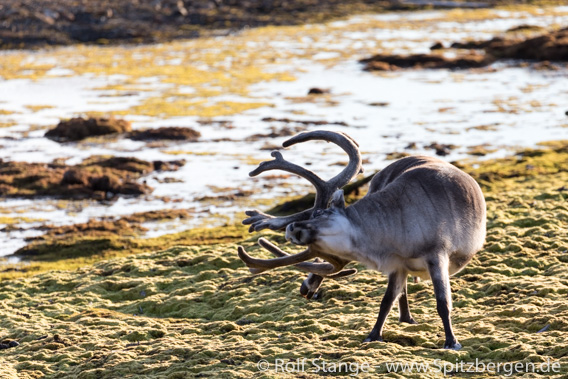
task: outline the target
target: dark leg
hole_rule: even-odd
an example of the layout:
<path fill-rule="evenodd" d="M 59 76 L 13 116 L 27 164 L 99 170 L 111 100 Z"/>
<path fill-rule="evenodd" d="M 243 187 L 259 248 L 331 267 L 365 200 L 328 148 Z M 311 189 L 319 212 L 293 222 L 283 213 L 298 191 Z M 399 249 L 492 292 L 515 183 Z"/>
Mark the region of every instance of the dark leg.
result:
<path fill-rule="evenodd" d="M 438 257 L 428 263 L 429 267 L 429 272 L 432 280 L 437 303 L 437 310 L 442 320 L 445 333 L 445 341 L 444 348 L 449 349 L 458 350 L 462 347 L 457 340 L 453 332 L 451 322 L 450 315 L 452 307 L 451 291 L 449 277 L 448 264 L 446 260 Z"/>
<path fill-rule="evenodd" d="M 381 302 L 379 314 L 376 323 L 368 337 L 363 342 L 379 341 L 383 341 L 382 334 L 383 327 L 387 317 L 395 301 L 401 292 L 403 287 L 403 283 L 405 283 L 407 274 L 406 272 L 394 272 L 389 275 L 387 288 L 384 296 Z"/>
<path fill-rule="evenodd" d="M 411 324 L 418 324 L 413 318 L 410 313 L 407 295 L 407 278 L 405 276 L 401 294 L 399 298 L 399 321 Z"/>
<path fill-rule="evenodd" d="M 307 277 L 303 282 L 300 288 L 301 295 L 305 297 L 309 300 L 314 296 L 320 287 L 324 277 L 316 274 L 310 273 Z"/>

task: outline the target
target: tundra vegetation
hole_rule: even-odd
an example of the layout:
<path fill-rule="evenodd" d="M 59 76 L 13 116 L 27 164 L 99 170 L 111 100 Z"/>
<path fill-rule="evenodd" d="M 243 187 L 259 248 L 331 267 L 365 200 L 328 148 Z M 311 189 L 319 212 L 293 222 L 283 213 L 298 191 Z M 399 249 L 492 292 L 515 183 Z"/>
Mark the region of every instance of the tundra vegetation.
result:
<path fill-rule="evenodd" d="M 456 162 L 480 183 L 488 205 L 488 233 L 485 247 L 452 281 L 454 309 L 452 319 L 463 349 L 457 352 L 438 349 L 445 341 L 430 282 L 408 283 L 409 298 L 417 325 L 398 324 L 395 309 L 388 318 L 384 342 L 361 343 L 374 323 L 387 278 L 356 263 L 347 267 L 359 270 L 356 276 L 325 282 L 315 299 L 307 301 L 297 293 L 305 274 L 289 267 L 252 277 L 235 252 L 239 244 L 256 257 L 270 257 L 257 243 L 262 236 L 292 255 L 300 249 L 285 242 L 282 233 L 267 231 L 250 236 L 246 227 L 212 213 L 201 220 L 221 227 L 199 228 L 152 238 L 143 238 L 149 222 L 193 219 L 198 212 L 192 208 L 101 217 L 67 226 L 51 225 L 49 220 L 19 215 L 20 208 L 0 208 L 1 231 L 19 233 L 22 224 L 33 224 L 41 232 L 16 251 L 22 262 L 0 265 L 0 378 L 108 378 L 138 376 L 180 378 L 201 376 L 246 378 L 260 376 L 255 362 L 319 358 L 334 363 L 369 363 L 376 366 L 367 378 L 386 371 L 385 362 L 422 363 L 467 361 L 496 362 L 560 362 L 563 377 L 568 370 L 567 318 L 568 273 L 567 198 L 568 141 L 558 141 L 497 160 Z M 86 107 L 74 114 L 59 105 L 25 103 L 18 110 L 0 109 L 0 130 L 8 135 L 1 144 L 43 140 L 48 129 L 63 125 L 50 142 L 62 149 L 77 147 L 83 159 L 67 162 L 63 156 L 48 164 L 6 159 L 0 162 L 0 193 L 8 203 L 49 198 L 57 209 L 79 210 L 130 196 L 137 201 L 178 201 L 154 196 L 152 186 L 181 179 L 155 176 L 157 172 L 183 170 L 196 156 L 209 155 L 244 166 L 259 164 L 255 157 L 193 149 L 194 143 L 212 142 L 210 130 L 227 132 L 234 128 L 232 117 L 246 111 L 272 109 L 280 111 L 276 117 L 258 116 L 267 127 L 239 137 L 244 144 L 266 139 L 263 149 L 274 149 L 271 139 L 295 134 L 322 123 L 319 116 L 342 102 L 344 95 L 324 88 L 304 88 L 299 96 L 259 96 L 256 91 L 267 82 L 292 82 L 303 73 L 292 66 L 321 54 L 319 64 L 329 67 L 384 52 L 394 57 L 393 42 L 401 31 L 417 32 L 425 46 L 433 46 L 428 31 L 444 23 L 455 33 L 462 22 L 509 21 L 511 13 L 485 9 L 436 12 L 428 19 L 373 20 L 363 17 L 344 22 L 217 32 L 250 23 L 248 10 L 234 10 L 232 0 L 211 1 L 221 9 L 218 20 L 210 17 L 214 9 L 189 9 L 205 2 L 165 0 L 152 3 L 163 6 L 155 16 L 169 22 L 166 29 L 144 28 L 142 24 L 124 18 L 143 16 L 147 10 L 130 12 L 131 1 L 59 1 L 76 7 L 70 13 L 51 7 L 55 0 L 37 2 L 42 12 L 29 12 L 28 2 L 9 0 L 0 5 L 3 25 L 14 26 L 0 31 L 2 48 L 75 43 L 74 33 L 87 30 L 87 45 L 35 51 L 17 50 L 0 53 L 0 71 L 3 81 L 24 81 L 33 85 L 50 79 L 89 78 L 98 83 Z M 296 4 L 318 4 L 313 13 L 283 13 L 267 19 L 257 5 L 257 26 L 318 22 L 326 18 L 367 11 L 378 1 L 300 1 Z M 540 112 L 560 112 L 562 98 L 528 102 L 518 95 L 488 99 L 484 111 L 491 116 L 523 117 Z M 230 202 L 235 209 L 274 207 L 274 199 L 249 200 L 251 191 L 211 186 L 195 203 Z M 126 141 L 142 144 L 142 151 L 165 153 L 173 158 L 132 157 L 120 150 L 121 158 L 91 154 L 90 150 Z M 422 147 L 442 157 L 461 147 L 427 138 L 389 155 L 390 160 L 416 153 Z M 547 41 L 566 43 L 550 34 L 566 26 L 549 24 L 545 31 L 537 26 L 500 33 L 519 41 L 548 34 Z M 304 210 L 315 202 L 313 194 L 295 198 L 280 198 L 271 213 L 282 215 Z M 563 21 L 567 8 L 511 7 L 520 20 L 544 15 Z M 394 37 L 369 46 L 354 41 L 360 31 L 382 28 Z M 368 175 L 345 189 L 348 204 L 365 194 Z M 150 42 L 192 37 L 198 34 L 221 37 L 129 46 L 111 45 L 124 42 Z M 468 129 L 494 133 L 510 125 L 489 120 Z M 337 119 L 322 121 L 332 128 L 360 128 L 356 122 Z M 500 145 L 467 146 L 472 155 L 492 154 Z M 200 14 L 193 25 L 178 27 L 184 11 Z M 541 64 L 545 75 L 558 75 L 565 63 Z M 364 102 L 376 110 L 389 109 L 389 101 L 382 97 Z M 405 74 L 405 69 L 385 73 L 377 60 L 374 77 L 392 77 Z M 275 176 L 263 182 L 267 189 L 281 188 L 287 177 Z M 309 38 L 309 48 L 272 48 L 275 41 L 291 45 Z M 198 119 L 196 130 L 177 128 L 182 117 Z M 128 35 L 111 34 L 116 23 L 132 26 Z M 450 72 L 450 83 L 461 83 L 470 80 L 461 72 Z M 460 110 L 438 104 L 435 114 L 458 114 Z M 527 83 L 520 92 L 539 94 L 542 87 Z M 319 5 L 345 3 L 334 15 Z M 499 65 L 471 70 L 476 74 L 504 69 Z M 28 125 L 34 118 L 54 120 L 50 125 Z M 120 104 L 108 112 L 95 111 L 100 104 Z M 301 113 L 306 104 L 318 106 L 316 114 Z M 446 42 L 434 50 L 462 51 Z M 239 3 L 271 5 L 279 2 L 253 0 Z M 412 373 L 403 377 L 440 377 L 436 374 Z M 455 40 L 460 43 L 483 44 L 487 40 Z M 402 54 L 411 53 L 412 43 L 402 45 Z M 191 147 L 173 146 L 180 141 L 191 142 Z M 450 127 L 447 134 L 469 132 Z M 266 377 L 287 377 L 268 370 Z M 432 124 L 418 120 L 428 133 Z M 87 132 L 66 128 L 73 123 Z M 201 23 L 210 23 L 212 29 L 203 31 Z M 118 120 L 133 120 L 134 128 Z M 389 146 L 378 137 L 376 146 Z M 285 103 L 286 113 L 276 108 Z M 309 370 L 304 377 L 317 377 Z M 485 47 L 470 47 L 480 53 Z M 332 45 L 331 40 L 349 42 Z"/>
<path fill-rule="evenodd" d="M 292 268 L 284 268 L 252 277 L 235 252 L 239 243 L 256 255 L 269 257 L 255 242 L 259 236 L 249 237 L 245 226 L 231 225 L 213 229 L 194 230 L 151 240 L 131 240 L 137 247 L 121 246 L 120 237 L 106 235 L 109 245 L 104 249 L 90 251 L 95 256 L 125 255 L 126 251 L 139 253 L 104 261 L 72 271 L 48 271 L 34 276 L 0 282 L 0 323 L 3 342 L 17 341 L 21 345 L 1 351 L 3 374 L 24 377 L 60 377 L 101 378 L 133 374 L 183 378 L 197 375 L 244 378 L 259 374 L 255 363 L 262 358 L 272 362 L 276 359 L 321 358 L 330 362 L 369 362 L 381 366 L 372 372 L 386 372 L 385 362 L 448 362 L 478 360 L 482 362 L 544 362 L 548 359 L 559 362 L 564 372 L 568 367 L 567 319 L 568 305 L 568 241 L 567 224 L 568 141 L 559 141 L 539 149 L 522 151 L 508 158 L 479 162 L 460 162 L 459 166 L 478 180 L 486 196 L 488 212 L 488 232 L 486 245 L 463 271 L 452 278 L 454 307 L 453 321 L 463 348 L 459 351 L 437 349 L 443 342 L 442 324 L 436 312 L 432 286 L 429 282 L 409 283 L 408 290 L 416 325 L 398 323 L 394 314 L 389 315 L 385 337 L 390 343 L 375 342 L 360 344 L 374 322 L 380 299 L 386 288 L 386 277 L 360 266 L 358 275 L 335 282 L 326 282 L 317 300 L 307 301 L 297 293 L 304 274 Z M 264 232 L 259 235 L 273 241 L 290 253 L 298 251 L 297 247 L 286 245 L 280 233 Z M 29 256 L 33 266 L 53 268 L 53 257 Z M 434 373 L 415 373 L 404 377 L 439 377 Z"/>

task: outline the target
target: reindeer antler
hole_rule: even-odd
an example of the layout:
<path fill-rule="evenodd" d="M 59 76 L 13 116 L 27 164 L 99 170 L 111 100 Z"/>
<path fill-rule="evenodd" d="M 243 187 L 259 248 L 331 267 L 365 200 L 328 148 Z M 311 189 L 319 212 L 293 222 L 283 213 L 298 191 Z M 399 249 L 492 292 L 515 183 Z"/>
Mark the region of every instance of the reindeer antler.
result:
<path fill-rule="evenodd" d="M 268 260 L 258 259 L 249 256 L 240 245 L 238 249 L 239 256 L 248 267 L 251 272 L 255 274 L 274 268 L 292 265 L 306 272 L 322 276 L 336 278 L 347 276 L 356 273 L 357 269 L 341 270 L 349 261 L 340 260 L 332 256 L 325 256 L 326 260 L 331 263 L 319 263 L 321 260 L 314 262 L 305 262 L 305 261 L 316 257 L 316 254 L 312 253 L 309 248 L 300 253 L 293 255 L 288 254 L 264 238 L 258 240 L 259 245 L 272 253 L 278 258 Z M 323 255 L 317 254 L 318 258 Z"/>
<path fill-rule="evenodd" d="M 329 201 L 336 190 L 348 184 L 350 180 L 362 171 L 360 154 L 357 143 L 347 134 L 328 131 L 313 131 L 300 133 L 284 142 L 283 146 L 288 147 L 298 143 L 314 140 L 322 140 L 334 143 L 341 147 L 349 156 L 349 162 L 347 167 L 329 181 L 325 181 L 311 171 L 285 160 L 280 152 L 275 151 L 271 153 L 273 160 L 263 162 L 254 170 L 249 173 L 251 177 L 256 176 L 263 172 L 278 169 L 298 175 L 310 181 L 316 190 L 314 207 L 289 216 L 276 217 L 254 210 L 245 212 L 248 217 L 242 224 L 250 225 L 249 232 L 265 229 L 280 230 L 293 222 L 310 219 L 313 210 L 327 208 Z M 239 256 L 253 274 L 260 273 L 273 268 L 293 265 L 299 269 L 311 273 L 302 285 L 301 292 L 304 296 L 311 298 L 318 288 L 325 277 L 337 279 L 357 273 L 356 269 L 341 270 L 349 262 L 321 252 L 315 253 L 309 248 L 297 254 L 291 255 L 283 251 L 265 239 L 260 238 L 258 243 L 278 258 L 271 259 L 260 259 L 254 258 L 247 254 L 243 247 L 239 246 L 238 251 Z M 305 261 L 315 258 L 314 263 Z M 323 262 L 320 258 L 324 259 L 328 262 Z"/>
<path fill-rule="evenodd" d="M 249 232 L 265 229 L 277 230 L 285 228 L 289 224 L 296 221 L 307 220 L 315 209 L 325 209 L 335 191 L 349 183 L 352 178 L 362 171 L 361 158 L 357 144 L 348 134 L 328 131 L 313 131 L 301 133 L 285 141 L 282 147 L 288 147 L 298 143 L 314 140 L 322 140 L 334 143 L 343 149 L 349 156 L 349 163 L 345 169 L 327 182 L 311 171 L 285 160 L 280 152 L 275 151 L 271 153 L 275 160 L 262 162 L 259 167 L 249 173 L 249 176 L 254 177 L 265 171 L 278 169 L 292 173 L 305 178 L 313 184 L 316 190 L 316 196 L 313 208 L 288 216 L 280 217 L 275 217 L 256 210 L 246 211 L 247 219 L 243 220 L 243 224 L 250 225 Z"/>

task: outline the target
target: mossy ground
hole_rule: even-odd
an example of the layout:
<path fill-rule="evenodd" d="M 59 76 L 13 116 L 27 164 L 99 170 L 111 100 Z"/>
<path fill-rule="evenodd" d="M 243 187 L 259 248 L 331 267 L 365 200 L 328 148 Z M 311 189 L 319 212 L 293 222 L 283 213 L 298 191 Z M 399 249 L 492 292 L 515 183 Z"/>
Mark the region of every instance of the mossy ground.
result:
<path fill-rule="evenodd" d="M 361 343 L 374 323 L 386 282 L 382 275 L 359 266 L 360 272 L 356 276 L 338 281 L 326 281 L 319 299 L 308 301 L 299 296 L 298 289 L 304 274 L 288 267 L 252 277 L 236 255 L 236 244 L 243 244 L 253 255 L 266 256 L 255 244 L 258 234 L 249 237 L 241 226 L 197 230 L 157 239 L 138 248 L 125 245 L 123 253 L 146 252 L 105 261 L 73 271 L 51 271 L 30 277 L 0 282 L 0 340 L 17 340 L 21 345 L 2 351 L 0 358 L 3 377 L 64 378 L 166 377 L 171 378 L 214 377 L 240 378 L 261 377 L 317 377 L 310 365 L 305 373 L 259 372 L 256 365 L 261 358 L 273 364 L 276 359 L 321 358 L 327 362 L 368 362 L 374 366 L 370 374 L 360 373 L 358 377 L 373 377 L 386 371 L 386 362 L 454 363 L 458 360 L 488 362 L 544 362 L 549 359 L 560 364 L 560 372 L 545 376 L 561 378 L 568 374 L 568 243 L 567 222 L 568 142 L 557 142 L 546 150 L 531 150 L 507 159 L 461 165 L 482 184 L 488 204 L 488 233 L 486 246 L 463 271 L 452 278 L 454 330 L 464 347 L 458 352 L 439 349 L 443 342 L 442 324 L 438 317 L 431 282 L 409 283 L 409 298 L 412 312 L 420 325 L 401 324 L 397 320 L 396 306 L 388 319 L 384 335 L 386 342 Z M 443 376 L 437 372 L 414 373 L 387 374 L 391 377 L 431 378 Z M 276 241 L 289 251 L 297 250 L 283 243 L 281 235 L 270 232 L 262 234 Z M 454 373 L 456 377 L 504 377 L 487 373 Z M 534 378 L 544 374 L 519 372 L 515 377 Z M 149 252 L 172 245 L 183 245 L 156 252 Z"/>

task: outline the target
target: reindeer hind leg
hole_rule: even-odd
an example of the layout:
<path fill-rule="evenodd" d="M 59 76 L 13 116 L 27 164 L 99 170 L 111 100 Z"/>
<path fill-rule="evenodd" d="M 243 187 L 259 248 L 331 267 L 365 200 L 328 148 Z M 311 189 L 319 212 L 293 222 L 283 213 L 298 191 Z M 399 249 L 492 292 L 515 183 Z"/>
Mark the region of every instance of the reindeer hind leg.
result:
<path fill-rule="evenodd" d="M 447 349 L 459 350 L 462 346 L 457 340 L 453 332 L 450 315 L 452 308 L 451 290 L 450 285 L 448 261 L 441 256 L 437 256 L 428 262 L 428 268 L 432 281 L 436 298 L 437 308 L 438 313 L 442 320 L 445 333 L 445 341 L 444 348 Z"/>

